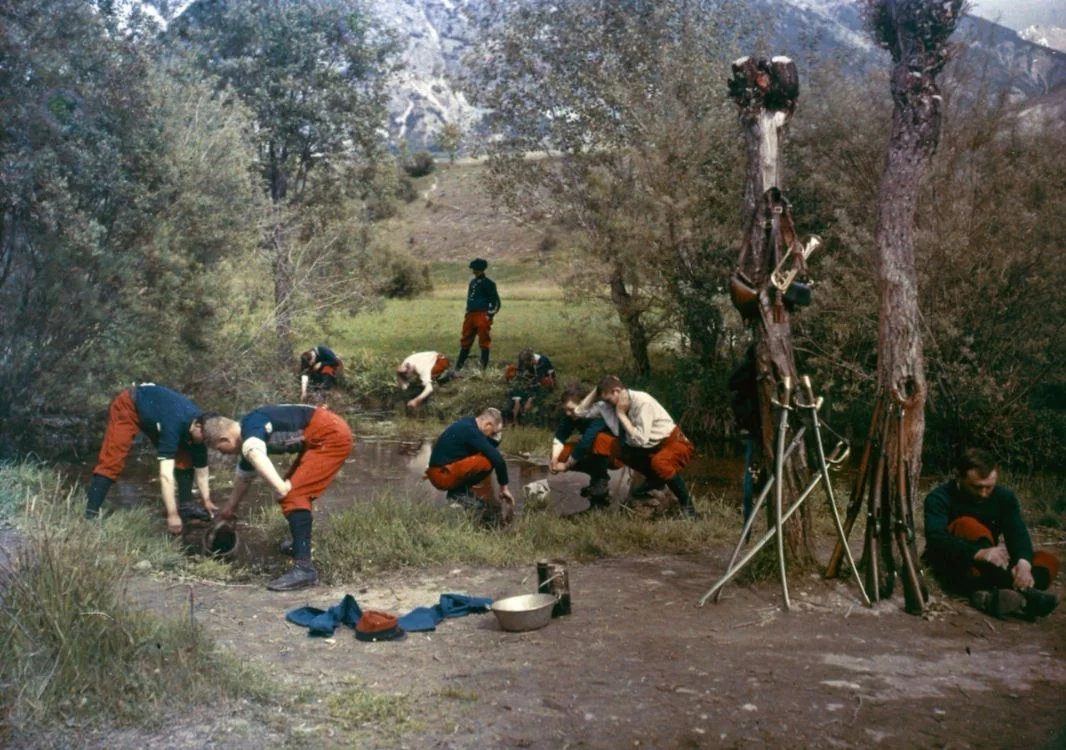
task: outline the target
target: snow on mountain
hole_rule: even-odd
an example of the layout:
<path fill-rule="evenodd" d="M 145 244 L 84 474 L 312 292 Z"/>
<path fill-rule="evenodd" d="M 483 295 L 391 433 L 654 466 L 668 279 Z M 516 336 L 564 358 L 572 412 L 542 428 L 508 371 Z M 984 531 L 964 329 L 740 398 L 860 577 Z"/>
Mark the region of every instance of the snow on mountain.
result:
<path fill-rule="evenodd" d="M 1066 53 L 1066 28 L 1043 25 L 1032 25 L 1019 32 L 1020 37 L 1032 43 Z"/>

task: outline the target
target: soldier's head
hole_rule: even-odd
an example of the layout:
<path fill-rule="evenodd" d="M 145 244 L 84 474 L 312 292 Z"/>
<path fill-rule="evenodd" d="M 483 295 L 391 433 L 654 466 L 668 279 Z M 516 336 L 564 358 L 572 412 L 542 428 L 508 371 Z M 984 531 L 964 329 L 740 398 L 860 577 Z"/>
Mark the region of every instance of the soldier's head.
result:
<path fill-rule="evenodd" d="M 567 416 L 572 417 L 576 416 L 576 411 L 584 397 L 585 391 L 580 384 L 575 383 L 566 387 L 561 395 L 561 404 L 564 412 Z"/>
<path fill-rule="evenodd" d="M 617 405 L 621 392 L 626 389 L 621 380 L 616 376 L 612 375 L 608 375 L 601 380 L 598 387 L 598 394 L 600 399 L 613 405 Z"/>
<path fill-rule="evenodd" d="M 208 447 L 228 455 L 236 455 L 240 450 L 241 445 L 240 434 L 240 425 L 236 421 L 216 413 L 211 412 L 203 415 L 194 421 L 194 428 L 198 428 L 202 436 L 202 440 Z"/>
<path fill-rule="evenodd" d="M 488 266 L 488 262 L 481 258 L 477 258 L 470 262 L 469 266 L 475 276 L 483 276 Z"/>
<path fill-rule="evenodd" d="M 479 430 L 487 437 L 494 437 L 502 431 L 503 421 L 502 414 L 499 409 L 491 407 L 482 411 L 476 418 L 476 422 Z"/>
<path fill-rule="evenodd" d="M 973 447 L 966 447 L 958 453 L 955 464 L 957 486 L 965 493 L 974 498 L 988 498 L 994 489 L 998 479 L 998 465 L 994 457 L 988 452 L 982 449 Z"/>
<path fill-rule="evenodd" d="M 301 370 L 309 370 L 314 364 L 317 358 L 315 350 L 313 349 L 302 353 L 300 357 L 300 364 Z"/>
<path fill-rule="evenodd" d="M 520 351 L 518 355 L 517 362 L 519 369 L 531 369 L 534 367 L 535 359 L 534 353 L 531 349 L 527 348 Z"/>

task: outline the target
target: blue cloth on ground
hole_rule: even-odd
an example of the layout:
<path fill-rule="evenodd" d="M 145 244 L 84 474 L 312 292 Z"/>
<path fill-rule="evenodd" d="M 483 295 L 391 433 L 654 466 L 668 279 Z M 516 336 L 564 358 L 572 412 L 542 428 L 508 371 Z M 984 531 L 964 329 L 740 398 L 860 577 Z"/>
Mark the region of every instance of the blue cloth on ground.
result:
<path fill-rule="evenodd" d="M 493 600 L 487 597 L 475 597 L 458 594 L 442 594 L 437 605 L 429 607 L 419 607 L 399 618 L 399 625 L 408 632 L 433 631 L 442 619 L 460 617 L 475 613 L 486 613 Z"/>
<path fill-rule="evenodd" d="M 485 613 L 492 602 L 492 598 L 452 594 L 441 594 L 438 605 L 418 607 L 400 618 L 398 625 L 408 632 L 432 631 L 443 619 Z M 340 603 L 326 610 L 308 606 L 293 609 L 286 614 L 286 620 L 309 629 L 309 635 L 331 637 L 337 626 L 343 624 L 354 628 L 362 615 L 362 610 L 353 596 L 347 593 Z"/>
<path fill-rule="evenodd" d="M 346 594 L 339 604 L 326 610 L 308 606 L 293 609 L 286 614 L 286 619 L 295 624 L 309 628 L 309 635 L 331 637 L 338 625 L 344 624 L 354 628 L 362 615 L 362 611 L 352 594 Z"/>

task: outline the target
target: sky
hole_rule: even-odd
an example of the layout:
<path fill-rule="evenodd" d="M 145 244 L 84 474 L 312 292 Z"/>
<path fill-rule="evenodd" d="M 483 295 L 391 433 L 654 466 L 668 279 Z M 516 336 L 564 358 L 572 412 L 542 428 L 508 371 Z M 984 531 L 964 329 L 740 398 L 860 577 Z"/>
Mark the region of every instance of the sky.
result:
<path fill-rule="evenodd" d="M 974 6 L 972 11 L 975 15 L 998 22 L 1013 29 L 1020 30 L 1034 24 L 1048 25 L 1066 28 L 1066 0 L 972 0 Z"/>

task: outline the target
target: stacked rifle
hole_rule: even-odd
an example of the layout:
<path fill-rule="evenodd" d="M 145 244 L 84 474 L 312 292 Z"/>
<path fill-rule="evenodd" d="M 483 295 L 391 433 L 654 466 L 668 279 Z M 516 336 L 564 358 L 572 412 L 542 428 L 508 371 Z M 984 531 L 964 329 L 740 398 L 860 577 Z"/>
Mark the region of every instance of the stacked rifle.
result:
<path fill-rule="evenodd" d="M 745 523 L 724 575 L 699 600 L 700 607 L 713 598 L 717 603 L 723 589 L 770 541 L 775 540 L 785 610 L 790 609 L 783 525 L 821 483 L 835 524 L 837 542 L 824 575 L 836 577 L 845 558 L 866 605 L 891 596 L 897 570 L 892 547 L 893 536 L 900 554 L 906 611 L 921 614 L 929 597 L 917 556 L 913 508 L 914 483 L 902 458 L 906 400 L 894 392 L 894 404 L 886 415 L 879 400 L 871 421 L 870 433 L 863 452 L 843 522 L 838 512 L 829 471 L 845 463 L 850 452 L 849 443 L 821 421 L 819 414 L 824 399 L 815 396 L 809 377 L 802 378 L 802 388 L 794 392 L 789 377 L 782 380 L 772 401 L 777 419 L 773 475 L 767 479 Z M 783 465 L 808 435 L 812 437 L 817 472 L 788 508 L 784 507 Z M 862 577 L 846 540 L 865 503 L 867 514 Z M 756 517 L 772 490 L 774 495 L 769 529 L 740 557 Z M 827 456 L 822 435 L 823 428 L 838 440 Z M 789 440 L 789 418 L 796 411 L 803 421 Z M 890 470 L 892 448 L 899 452 L 895 477 Z"/>

